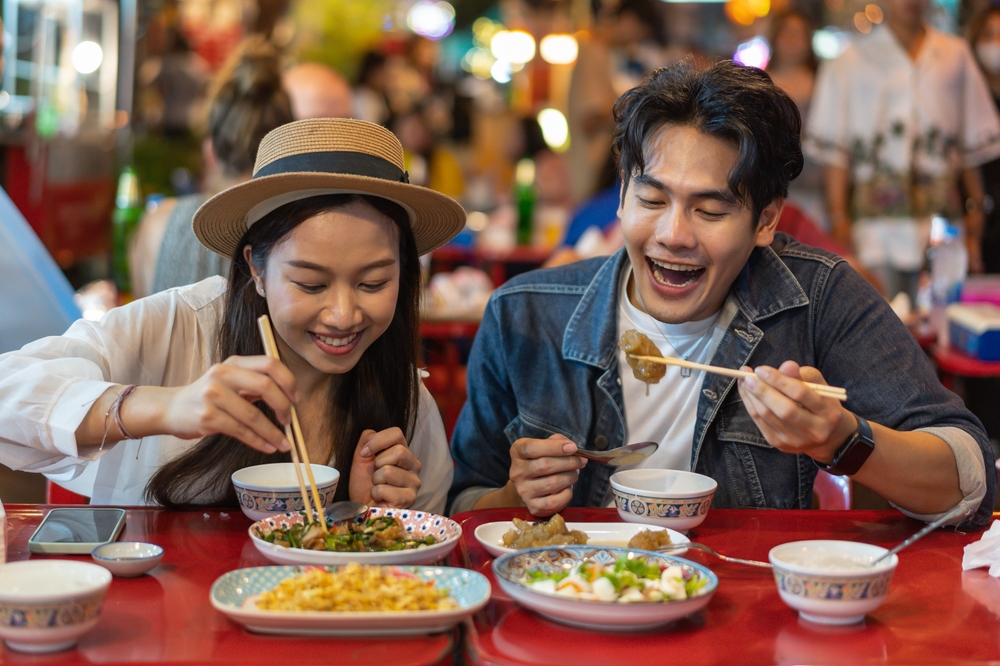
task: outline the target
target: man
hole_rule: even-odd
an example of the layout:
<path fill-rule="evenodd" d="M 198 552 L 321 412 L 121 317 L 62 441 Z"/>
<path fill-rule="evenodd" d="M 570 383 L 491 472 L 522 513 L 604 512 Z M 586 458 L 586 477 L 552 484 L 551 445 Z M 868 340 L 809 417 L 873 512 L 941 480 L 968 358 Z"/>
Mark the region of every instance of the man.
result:
<path fill-rule="evenodd" d="M 283 83 L 291 99 L 293 116 L 297 120 L 326 117 L 335 118 L 348 118 L 352 117 L 353 93 L 347 80 L 334 70 L 323 64 L 314 62 L 304 62 L 291 67 L 283 74 Z"/>
<path fill-rule="evenodd" d="M 496 291 L 488 306 L 467 366 L 469 399 L 458 420 L 452 446 L 457 465 L 450 510 L 523 505 L 536 515 L 549 515 L 569 505 L 608 506 L 610 468 L 572 455 L 579 448 L 605 449 L 650 439 L 661 445 L 643 466 L 691 470 L 717 479 L 716 507 L 809 508 L 817 464 L 851 475 L 911 515 L 928 521 L 961 503 L 965 513 L 953 522 L 989 520 L 996 492 L 993 453 L 981 426 L 956 396 L 942 388 L 924 354 L 882 298 L 838 256 L 799 244 L 775 229 L 789 181 L 801 171 L 800 118 L 794 104 L 762 71 L 725 61 L 699 72 L 687 63 L 657 71 L 644 85 L 627 92 L 615 105 L 615 148 L 623 180 L 620 213 L 625 249 L 615 255 L 519 276 Z M 648 388 L 635 379 L 616 341 L 629 328 L 645 333 L 665 354 L 732 368 L 754 366 L 755 377 L 739 381 L 668 366 L 664 379 Z M 815 394 L 803 381 L 846 387 L 847 404 Z"/>
<path fill-rule="evenodd" d="M 862 263 L 877 271 L 890 297 L 903 290 L 914 298 L 918 274 L 924 263 L 931 216 L 942 215 L 956 221 L 965 217 L 970 268 L 981 271 L 980 244 L 983 216 L 983 188 L 978 166 L 1000 155 L 1000 123 L 987 86 L 964 40 L 938 31 L 924 22 L 929 0 L 889 0 L 882 4 L 887 20 L 859 39 L 837 59 L 821 66 L 807 126 L 806 151 L 818 162 L 826 166 L 825 187 L 834 235 L 847 246 L 852 244 Z"/>

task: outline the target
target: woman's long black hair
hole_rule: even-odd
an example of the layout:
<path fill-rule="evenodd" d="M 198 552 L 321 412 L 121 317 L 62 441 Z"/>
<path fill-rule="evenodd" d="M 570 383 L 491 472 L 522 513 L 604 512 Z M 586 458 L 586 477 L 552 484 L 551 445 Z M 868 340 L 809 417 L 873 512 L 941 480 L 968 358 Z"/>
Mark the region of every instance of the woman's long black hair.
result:
<path fill-rule="evenodd" d="M 218 336 L 216 355 L 218 362 L 234 355 L 260 355 L 264 353 L 256 320 L 268 311 L 266 301 L 255 292 L 251 271 L 243 256 L 243 247 L 251 245 L 254 266 L 263 267 L 273 247 L 301 223 L 313 216 L 361 201 L 393 220 L 399 231 L 400 281 L 395 313 L 387 330 L 369 346 L 355 367 L 344 375 L 331 395 L 326 432 L 332 432 L 331 459 L 341 475 L 335 499 L 349 498 L 348 482 L 355 448 L 364 429 L 381 430 L 397 426 L 409 437 L 416 419 L 419 384 L 417 365 L 420 285 L 420 269 L 415 242 L 406 212 L 398 204 L 378 197 L 358 194 L 337 194 L 312 197 L 286 204 L 261 219 L 245 233 L 233 254 L 223 319 Z M 231 437 L 219 433 L 205 437 L 190 450 L 158 469 L 146 486 L 146 499 L 172 509 L 196 506 L 237 506 L 237 499 L 230 480 L 232 473 L 247 466 L 289 460 L 289 453 L 264 454 Z M 278 426 L 272 410 L 262 401 L 254 403 Z"/>

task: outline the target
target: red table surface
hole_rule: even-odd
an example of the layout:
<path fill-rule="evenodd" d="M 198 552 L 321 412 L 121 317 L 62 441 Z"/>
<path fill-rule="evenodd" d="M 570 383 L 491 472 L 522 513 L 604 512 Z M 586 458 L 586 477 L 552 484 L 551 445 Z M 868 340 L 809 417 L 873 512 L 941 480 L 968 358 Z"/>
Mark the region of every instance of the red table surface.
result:
<path fill-rule="evenodd" d="M 739 664 L 848 664 L 891 663 L 920 664 L 1000 662 L 1000 580 L 990 577 L 985 569 L 962 572 L 963 546 L 978 539 L 983 532 L 958 533 L 949 529 L 936 531 L 902 552 L 886 601 L 862 623 L 851 627 L 826 627 L 804 622 L 779 598 L 771 572 L 725 563 L 693 550 L 684 555 L 709 566 L 719 577 L 719 588 L 705 610 L 662 629 L 638 633 L 604 633 L 581 630 L 551 622 L 517 606 L 498 586 L 491 570 L 492 558 L 473 537 L 476 526 L 517 516 L 529 520 L 524 510 L 498 509 L 456 515 L 464 530 L 461 543 L 451 556 L 452 562 L 487 574 L 494 588 L 491 602 L 474 617 L 465 635 L 465 653 L 469 663 L 554 665 Z M 922 524 L 893 511 L 714 510 L 688 536 L 728 555 L 766 561 L 770 548 L 784 542 L 809 539 L 842 539 L 891 547 L 919 529 Z M 567 509 L 562 513 L 567 521 L 590 522 L 619 521 L 613 509 Z"/>
<path fill-rule="evenodd" d="M 226 663 L 296 666 L 300 664 L 402 664 L 411 665 L 451 663 L 455 641 L 453 632 L 414 637 L 351 639 L 254 634 L 244 629 L 210 606 L 209 593 L 212 583 L 221 575 L 234 569 L 273 564 L 257 552 L 247 535 L 251 522 L 238 510 L 169 511 L 155 508 L 129 508 L 121 540 L 152 542 L 166 549 L 162 563 L 148 574 L 137 578 L 113 578 L 97 626 L 81 638 L 76 649 L 47 655 L 29 655 L 10 650 L 0 642 L 0 664 L 87 664 Z M 7 559 L 11 561 L 49 557 L 90 561 L 89 556 L 41 556 L 29 553 L 27 541 L 50 506 L 7 505 Z"/>

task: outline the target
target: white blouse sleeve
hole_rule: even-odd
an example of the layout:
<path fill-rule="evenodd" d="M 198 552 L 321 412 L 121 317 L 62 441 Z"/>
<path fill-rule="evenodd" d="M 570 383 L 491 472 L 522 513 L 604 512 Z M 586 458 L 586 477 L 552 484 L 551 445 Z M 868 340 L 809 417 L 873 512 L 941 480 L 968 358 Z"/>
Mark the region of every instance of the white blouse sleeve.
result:
<path fill-rule="evenodd" d="M 165 385 L 166 364 L 199 367 L 202 361 L 193 357 L 204 352 L 203 345 L 192 339 L 200 333 L 192 309 L 181 304 L 181 291 L 171 290 L 112 310 L 99 322 L 78 320 L 61 336 L 43 338 L 20 349 L 0 356 L 0 463 L 12 468 L 45 473 L 80 473 L 87 461 L 97 460 L 112 447 L 91 446 L 81 449 L 77 447 L 75 432 L 96 399 L 114 384 Z"/>
<path fill-rule="evenodd" d="M 409 444 L 411 450 L 420 462 L 422 466 L 420 474 L 421 485 L 412 508 L 421 511 L 443 514 L 453 475 L 453 463 L 441 416 L 434 400 L 427 388 L 421 382 L 416 423 Z"/>

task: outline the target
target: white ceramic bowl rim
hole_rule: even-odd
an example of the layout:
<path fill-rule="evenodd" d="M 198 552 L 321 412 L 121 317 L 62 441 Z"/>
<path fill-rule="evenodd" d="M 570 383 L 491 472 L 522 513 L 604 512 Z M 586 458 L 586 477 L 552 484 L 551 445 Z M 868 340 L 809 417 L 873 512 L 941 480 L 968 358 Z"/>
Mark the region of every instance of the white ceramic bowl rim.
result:
<path fill-rule="evenodd" d="M 660 499 L 692 499 L 704 497 L 717 491 L 718 483 L 710 477 L 696 473 L 678 470 L 646 469 L 617 471 L 609 478 L 613 488 L 622 492 L 638 496 Z M 656 490 L 657 486 L 678 489 Z"/>
<path fill-rule="evenodd" d="M 35 604 L 85 598 L 101 592 L 109 586 L 113 575 L 106 569 L 96 564 L 75 560 L 42 559 L 12 562 L 0 566 L 0 603 L 20 603 Z M 37 570 L 43 572 L 52 580 L 60 577 L 64 580 L 82 580 L 83 584 L 72 590 L 57 590 L 44 592 L 35 590 L 12 593 L 3 587 L 4 578 L 18 580 Z"/>
<path fill-rule="evenodd" d="M 98 560 L 109 562 L 133 562 L 158 558 L 163 556 L 164 552 L 163 548 L 155 544 L 140 542 L 114 542 L 99 546 L 92 551 L 92 557 Z M 118 550 L 124 551 L 124 555 L 115 555 L 101 554 L 100 550 L 112 552 Z M 137 546 L 131 550 L 127 549 L 131 546 Z"/>
<path fill-rule="evenodd" d="M 813 576 L 866 577 L 881 574 L 894 569 L 898 563 L 898 555 L 894 554 L 878 564 L 867 569 L 855 568 L 848 569 L 818 568 L 789 563 L 781 559 L 781 552 L 796 549 L 810 549 L 840 552 L 849 552 L 853 554 L 869 556 L 876 558 L 886 553 L 888 549 L 878 546 L 859 542 L 836 540 L 805 540 L 780 544 L 769 551 L 768 559 L 774 565 L 794 573 Z"/>
<path fill-rule="evenodd" d="M 289 462 L 282 463 L 272 463 L 248 467 L 235 471 L 231 477 L 233 484 L 238 487 L 243 489 L 269 492 L 274 491 L 296 493 L 300 492 L 298 483 L 293 464 Z M 340 475 L 339 471 L 331 467 L 314 463 L 310 465 L 318 488 L 324 488 L 333 485 L 339 481 Z"/>

